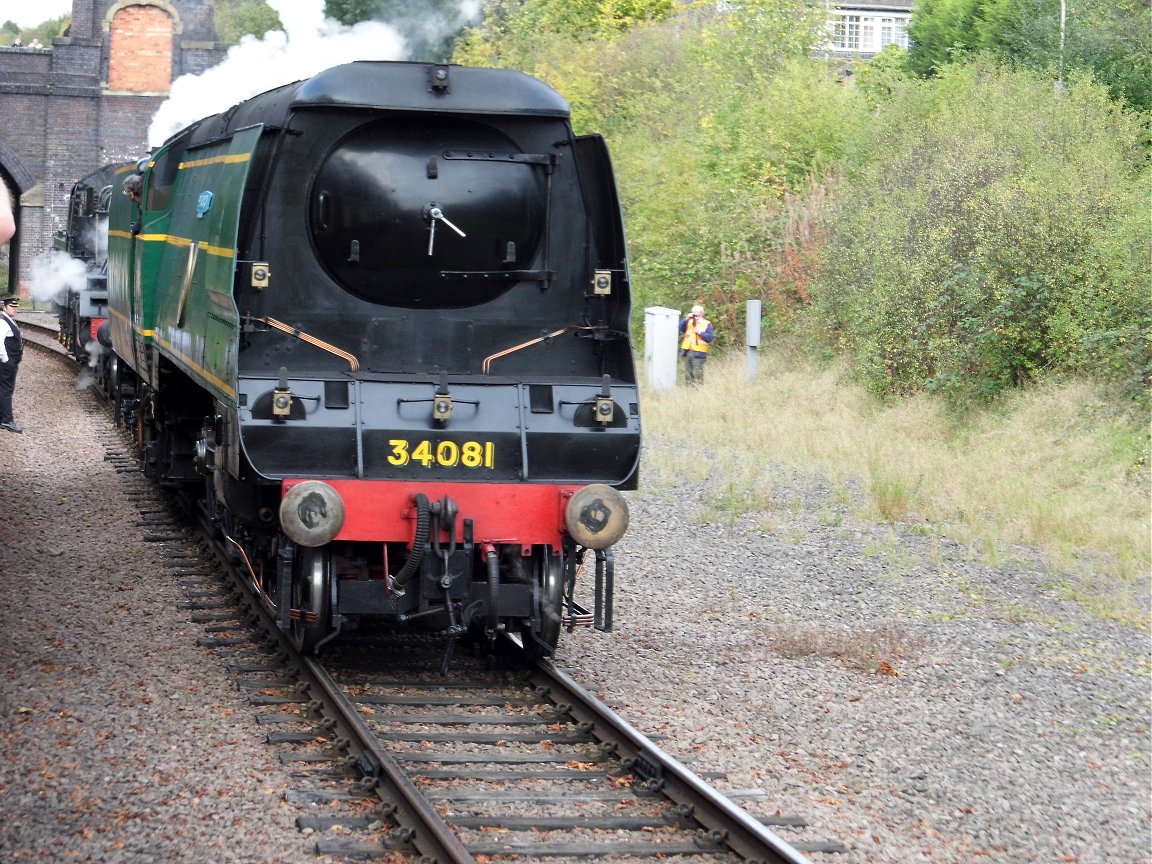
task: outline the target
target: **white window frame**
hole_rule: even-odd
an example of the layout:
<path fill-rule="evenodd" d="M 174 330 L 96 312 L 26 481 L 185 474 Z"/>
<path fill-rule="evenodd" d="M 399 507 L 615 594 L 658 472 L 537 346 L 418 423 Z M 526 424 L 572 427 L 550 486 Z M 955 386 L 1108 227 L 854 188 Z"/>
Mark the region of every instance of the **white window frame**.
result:
<path fill-rule="evenodd" d="M 860 50 L 861 20 L 861 15 L 836 15 L 833 26 L 832 46 L 838 50 L 857 52 Z"/>
<path fill-rule="evenodd" d="M 874 55 L 891 43 L 907 50 L 909 44 L 907 29 L 911 15 L 888 12 L 870 13 L 863 10 L 841 7 L 831 11 L 828 27 L 828 46 L 832 51 L 860 55 Z"/>

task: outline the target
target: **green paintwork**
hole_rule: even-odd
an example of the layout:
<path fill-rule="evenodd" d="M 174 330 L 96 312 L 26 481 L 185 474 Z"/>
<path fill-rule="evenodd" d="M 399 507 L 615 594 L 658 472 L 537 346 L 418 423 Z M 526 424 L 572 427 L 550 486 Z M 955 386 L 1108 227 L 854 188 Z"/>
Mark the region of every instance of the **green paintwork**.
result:
<path fill-rule="evenodd" d="M 237 131 L 231 138 L 183 152 L 174 185 L 162 255 L 156 269 L 154 342 L 161 353 L 224 402 L 236 406 L 237 354 L 239 315 L 232 295 L 236 270 L 236 244 L 242 197 L 253 152 L 261 135 L 262 125 Z"/>
<path fill-rule="evenodd" d="M 125 280 L 126 272 L 138 274 L 126 280 L 132 284 L 109 289 L 118 301 L 129 291 L 132 298 L 133 351 L 121 356 L 132 357 L 137 371 L 155 386 L 158 365 L 147 362 L 145 347 L 150 342 L 159 354 L 186 373 L 224 403 L 235 407 L 239 316 L 233 297 L 237 234 L 243 192 L 253 153 L 263 128 L 255 125 L 208 145 L 178 152 L 162 148 L 155 156 L 146 178 L 146 204 L 140 236 L 123 240 L 112 261 L 117 283 Z M 149 209 L 162 202 L 164 209 Z"/>
<path fill-rule="evenodd" d="M 136 163 L 129 163 L 120 167 L 116 172 L 109 210 L 107 288 L 108 286 L 111 334 L 115 352 L 138 368 L 143 359 L 144 345 L 150 341 L 152 306 L 149 296 L 147 304 L 138 292 L 135 263 L 138 240 L 131 233 L 130 226 L 139 214 L 138 206 L 123 194 L 122 185 L 124 180 L 137 171 Z"/>

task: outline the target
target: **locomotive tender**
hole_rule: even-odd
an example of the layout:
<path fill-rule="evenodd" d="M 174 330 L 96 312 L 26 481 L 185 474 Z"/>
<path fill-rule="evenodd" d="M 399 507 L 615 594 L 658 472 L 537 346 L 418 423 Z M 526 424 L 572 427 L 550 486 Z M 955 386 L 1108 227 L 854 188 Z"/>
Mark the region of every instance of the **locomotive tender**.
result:
<path fill-rule="evenodd" d="M 108 321 L 99 334 L 109 350 L 99 375 L 145 455 L 145 473 L 196 498 L 295 643 L 308 652 L 355 627 L 417 628 L 448 636 L 513 634 L 533 657 L 551 653 L 565 624 L 612 628 L 613 547 L 628 525 L 624 490 L 636 488 L 640 449 L 638 387 L 629 333 L 630 287 L 621 214 L 607 150 L 600 136 L 574 136 L 565 100 L 543 83 L 515 71 L 417 63 L 351 62 L 259 95 L 175 133 L 146 163 L 141 197 L 112 194 L 108 218 Z M 586 558 L 595 562 L 592 610 L 576 602 L 577 575 Z"/>

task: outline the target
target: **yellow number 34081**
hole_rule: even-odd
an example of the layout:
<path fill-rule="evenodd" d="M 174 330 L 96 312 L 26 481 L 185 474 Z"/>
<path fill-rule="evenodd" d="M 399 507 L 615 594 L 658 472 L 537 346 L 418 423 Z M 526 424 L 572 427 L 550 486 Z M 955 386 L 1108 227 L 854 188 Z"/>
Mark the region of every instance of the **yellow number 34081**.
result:
<path fill-rule="evenodd" d="M 390 452 L 388 463 L 399 467 L 415 463 L 427 468 L 435 466 L 452 467 L 461 466 L 467 468 L 494 468 L 494 444 L 489 441 L 484 442 L 470 441 L 459 443 L 452 441 L 443 441 L 435 442 L 427 440 L 412 442 L 405 439 L 389 439 Z"/>

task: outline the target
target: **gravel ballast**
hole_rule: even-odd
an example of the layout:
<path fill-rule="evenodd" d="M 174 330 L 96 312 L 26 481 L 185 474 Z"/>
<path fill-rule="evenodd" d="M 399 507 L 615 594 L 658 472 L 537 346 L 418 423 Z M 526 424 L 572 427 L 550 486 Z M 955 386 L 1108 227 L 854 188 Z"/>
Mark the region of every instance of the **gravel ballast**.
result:
<path fill-rule="evenodd" d="M 616 632 L 610 635 L 582 632 L 562 643 L 560 662 L 574 667 L 578 679 L 695 771 L 724 771 L 721 792 L 756 793 L 740 800 L 752 812 L 804 816 L 812 827 L 798 836 L 836 838 L 850 851 L 826 859 L 841 862 L 1150 862 L 1149 632 L 1093 618 L 1078 603 L 1060 600 L 1054 577 L 1022 564 L 988 567 L 957 544 L 854 520 L 827 489 L 800 477 L 780 494 L 771 534 L 749 516 L 730 526 L 698 522 L 707 487 L 650 488 L 631 497 L 633 528 L 617 546 Z"/>
<path fill-rule="evenodd" d="M 1098 620 L 1057 594 L 1051 575 L 1023 563 L 984 566 L 960 545 L 829 514 L 830 494 L 799 477 L 770 531 L 751 518 L 726 526 L 699 521 L 700 488 L 650 488 L 631 494 L 632 528 L 616 550 L 615 633 L 564 633 L 558 663 L 681 761 L 700 773 L 724 772 L 717 785 L 755 813 L 804 816 L 808 830 L 778 829 L 786 839 L 838 839 L 848 851 L 812 859 L 833 862 L 1150 862 L 1149 640 L 1147 631 Z M 85 413 L 69 367 L 29 349 L 21 369 L 15 408 L 25 434 L 0 436 L 0 742 L 0 861 L 317 862 L 309 841 L 290 828 L 297 812 L 280 800 L 291 781 L 215 656 L 201 647 L 156 545 L 125 555 L 138 515 L 95 433 L 102 419 Z"/>
<path fill-rule="evenodd" d="M 166 568 L 160 544 L 141 543 L 140 512 L 125 495 L 125 482 L 106 457 L 96 431 L 107 419 L 84 412 L 74 367 L 27 348 L 20 368 L 13 412 L 24 434 L 5 432 L 0 441 L 0 651 L 0 860 L 7 862 L 252 862 L 318 862 L 309 842 L 292 827 L 297 812 L 280 800 L 290 781 L 278 758 L 219 659 L 196 642 L 203 632 L 178 605 L 185 598 Z"/>

